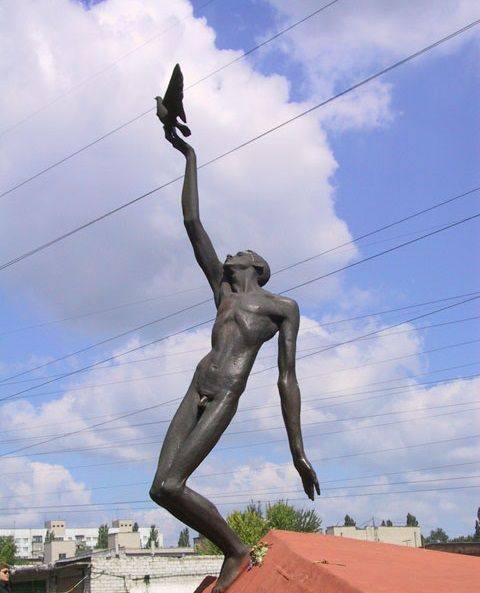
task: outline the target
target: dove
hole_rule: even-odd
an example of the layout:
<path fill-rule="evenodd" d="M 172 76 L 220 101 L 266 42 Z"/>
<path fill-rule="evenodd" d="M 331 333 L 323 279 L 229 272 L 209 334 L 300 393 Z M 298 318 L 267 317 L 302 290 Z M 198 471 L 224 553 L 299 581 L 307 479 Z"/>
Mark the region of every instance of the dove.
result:
<path fill-rule="evenodd" d="M 175 134 L 175 128 L 178 128 L 184 136 L 191 136 L 191 131 L 187 126 L 178 122 L 179 117 L 183 122 L 187 122 L 183 105 L 183 76 L 179 64 L 175 64 L 167 89 L 163 98 L 159 96 L 155 97 L 157 104 L 157 115 L 164 126 L 166 134 L 170 135 Z"/>

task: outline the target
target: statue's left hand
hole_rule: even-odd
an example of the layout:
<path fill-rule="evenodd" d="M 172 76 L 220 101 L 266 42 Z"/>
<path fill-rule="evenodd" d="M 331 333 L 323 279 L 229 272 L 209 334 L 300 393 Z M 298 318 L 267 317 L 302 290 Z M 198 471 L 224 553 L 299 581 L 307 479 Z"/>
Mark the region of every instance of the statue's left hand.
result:
<path fill-rule="evenodd" d="M 318 479 L 314 470 L 310 463 L 306 457 L 302 457 L 295 460 L 294 464 L 302 480 L 304 490 L 308 497 L 312 500 L 314 499 L 315 490 L 319 496 L 320 494 L 320 488 L 319 484 Z"/>
<path fill-rule="evenodd" d="M 193 152 L 193 148 L 184 140 L 177 135 L 175 128 L 171 128 L 164 125 L 165 138 L 171 143 L 173 147 L 180 151 L 185 156 L 187 156 L 189 152 Z"/>

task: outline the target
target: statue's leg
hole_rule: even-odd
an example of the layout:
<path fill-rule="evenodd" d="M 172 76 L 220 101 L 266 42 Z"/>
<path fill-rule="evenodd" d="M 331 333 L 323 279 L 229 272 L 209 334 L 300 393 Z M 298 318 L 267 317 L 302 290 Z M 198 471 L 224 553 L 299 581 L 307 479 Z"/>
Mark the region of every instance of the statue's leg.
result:
<path fill-rule="evenodd" d="M 238 398 L 230 392 L 207 403 L 202 413 L 198 416 L 198 405 L 199 397 L 195 390 L 189 390 L 172 422 L 163 446 L 158 469 L 150 493 L 153 500 L 165 508 L 180 520 L 208 538 L 225 553 L 225 561 L 216 591 L 221 591 L 235 578 L 243 565 L 247 562 L 249 550 L 231 529 L 213 504 L 205 498 L 186 486 L 186 480 L 213 448 L 230 422 L 236 410 Z"/>

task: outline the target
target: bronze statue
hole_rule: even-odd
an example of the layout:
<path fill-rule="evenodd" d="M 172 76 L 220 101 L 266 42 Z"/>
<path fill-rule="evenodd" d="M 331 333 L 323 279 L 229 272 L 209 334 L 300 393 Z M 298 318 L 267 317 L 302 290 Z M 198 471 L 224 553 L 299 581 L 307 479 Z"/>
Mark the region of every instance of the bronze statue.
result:
<path fill-rule="evenodd" d="M 155 477 L 150 492 L 151 498 L 181 521 L 209 539 L 223 551 L 225 559 L 213 593 L 221 593 L 233 582 L 249 561 L 249 549 L 231 529 L 213 504 L 186 485 L 187 480 L 213 448 L 232 420 L 260 347 L 279 332 L 278 352 L 279 377 L 278 382 L 282 411 L 294 464 L 302 480 L 304 489 L 309 498 L 313 500 L 315 491 L 320 494 L 319 484 L 314 470 L 304 452 L 300 422 L 300 394 L 295 371 L 296 342 L 299 324 L 299 310 L 296 302 L 286 297 L 273 294 L 263 288 L 271 274 L 266 261 L 250 249 L 227 256 L 224 264 L 220 261 L 200 219 L 198 197 L 196 156 L 193 148 L 178 136 L 174 125 L 164 125 L 166 139 L 187 158 L 182 195 L 182 204 L 184 223 L 198 263 L 206 276 L 214 295 L 217 313 L 212 332 L 212 349 L 198 364 L 190 386 L 171 423 L 164 440 Z"/>

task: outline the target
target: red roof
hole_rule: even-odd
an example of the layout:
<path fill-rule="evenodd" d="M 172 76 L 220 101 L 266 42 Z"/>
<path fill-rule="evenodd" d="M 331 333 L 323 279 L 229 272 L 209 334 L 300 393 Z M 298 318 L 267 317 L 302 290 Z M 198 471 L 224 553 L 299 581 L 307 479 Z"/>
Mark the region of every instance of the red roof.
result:
<path fill-rule="evenodd" d="M 480 589 L 480 559 L 475 557 L 382 543 L 367 542 L 329 535 L 307 534 L 273 530 L 262 540 L 271 544 L 263 565 L 242 573 L 228 589 L 228 593 L 477 593 Z M 210 593 L 214 585 L 210 585 L 204 591 Z"/>

